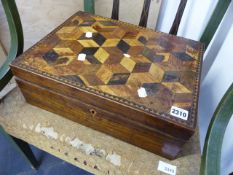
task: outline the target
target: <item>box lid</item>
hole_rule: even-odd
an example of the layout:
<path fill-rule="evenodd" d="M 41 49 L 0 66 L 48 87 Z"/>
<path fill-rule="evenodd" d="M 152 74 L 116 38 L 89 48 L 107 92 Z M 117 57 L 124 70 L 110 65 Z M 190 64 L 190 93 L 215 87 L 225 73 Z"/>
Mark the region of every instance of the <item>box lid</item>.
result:
<path fill-rule="evenodd" d="M 56 29 L 14 61 L 11 67 L 18 67 L 47 77 L 51 79 L 58 80 L 67 84 L 71 84 L 77 88 L 114 102 L 145 113 L 150 116 L 164 120 L 192 130 L 195 128 L 197 112 L 198 95 L 200 79 L 201 63 L 203 51 L 203 45 L 198 42 L 180 37 L 158 32 L 115 20 L 89 14 L 85 12 L 78 12 Z"/>

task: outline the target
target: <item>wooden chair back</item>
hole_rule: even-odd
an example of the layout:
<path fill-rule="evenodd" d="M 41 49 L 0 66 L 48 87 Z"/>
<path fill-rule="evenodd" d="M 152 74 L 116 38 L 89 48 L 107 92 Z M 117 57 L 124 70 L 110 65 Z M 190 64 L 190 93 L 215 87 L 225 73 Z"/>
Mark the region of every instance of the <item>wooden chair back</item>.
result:
<path fill-rule="evenodd" d="M 185 9 L 186 3 L 187 5 L 187 0 L 180 0 L 180 2 L 176 15 L 169 33 L 170 34 L 176 35 L 180 24 L 181 18 L 182 20 L 183 13 Z M 151 4 L 151 0 L 144 0 L 144 2 L 142 10 L 140 19 L 139 26 L 146 27 L 147 25 L 148 18 L 150 5 Z M 119 20 L 119 14 L 120 0 L 113 0 L 113 5 L 111 18 L 117 20 Z M 94 14 L 95 12 L 95 5 L 94 0 L 85 0 L 84 5 L 84 10 L 86 11 Z"/>

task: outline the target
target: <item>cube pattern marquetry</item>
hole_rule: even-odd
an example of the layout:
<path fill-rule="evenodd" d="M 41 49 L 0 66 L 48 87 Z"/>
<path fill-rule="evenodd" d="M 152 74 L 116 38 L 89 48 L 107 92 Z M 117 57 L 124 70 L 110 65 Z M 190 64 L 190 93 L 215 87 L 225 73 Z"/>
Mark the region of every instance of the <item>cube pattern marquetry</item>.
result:
<path fill-rule="evenodd" d="M 72 81 L 76 82 L 84 86 L 98 90 L 108 94 L 132 101 L 137 104 L 142 105 L 162 113 L 169 114 L 171 106 L 176 106 L 187 110 L 191 113 L 196 101 L 198 83 L 202 45 L 197 42 L 179 37 L 157 32 L 125 23 L 116 21 L 82 12 L 78 12 L 57 29 L 27 52 L 21 59 L 21 63 L 43 72 Z M 145 88 L 146 93 L 146 97 L 139 97 L 138 88 Z M 79 59 L 80 54 L 84 56 L 83 60 Z"/>

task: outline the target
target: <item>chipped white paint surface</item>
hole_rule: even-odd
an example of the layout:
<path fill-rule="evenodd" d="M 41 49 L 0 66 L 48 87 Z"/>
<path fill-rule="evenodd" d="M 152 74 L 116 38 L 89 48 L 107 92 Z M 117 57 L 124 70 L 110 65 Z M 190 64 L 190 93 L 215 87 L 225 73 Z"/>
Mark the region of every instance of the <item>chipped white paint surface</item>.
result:
<path fill-rule="evenodd" d="M 75 138 L 75 139 L 70 141 L 68 138 L 67 141 L 74 147 L 78 149 L 80 148 L 80 146 L 84 143 L 77 138 Z"/>
<path fill-rule="evenodd" d="M 85 154 L 90 155 L 92 152 L 93 154 L 95 150 L 94 147 L 90 144 L 84 144 L 80 146 L 81 150 L 85 152 Z"/>
<path fill-rule="evenodd" d="M 108 154 L 106 157 L 106 151 L 103 149 L 95 148 L 90 144 L 83 141 L 82 141 L 78 138 L 71 139 L 71 137 L 67 136 L 65 139 L 65 143 L 81 151 L 87 155 L 91 155 L 105 158 L 106 160 L 110 162 L 114 165 L 119 166 L 121 165 L 121 156 L 115 153 L 113 154 Z M 59 138 L 59 140 L 63 142 L 64 140 L 65 135 L 63 134 L 59 135 L 58 132 L 55 131 L 53 127 L 47 127 L 41 126 L 41 123 L 38 123 L 36 126 L 34 131 L 45 136 L 49 139 L 55 139 L 55 140 Z M 24 123 L 22 124 L 22 128 L 27 129 L 33 130 L 34 125 L 28 126 Z"/>
<path fill-rule="evenodd" d="M 84 152 L 86 153 L 84 154 L 91 155 L 89 154 L 94 153 L 95 149 L 91 144 L 89 144 L 85 143 L 77 138 L 74 139 L 68 142 L 70 144 L 74 147 L 83 151 Z"/>
<path fill-rule="evenodd" d="M 106 160 L 110 161 L 111 163 L 117 166 L 120 166 L 121 164 L 121 156 L 115 153 L 111 154 L 108 154 L 106 158 Z"/>
<path fill-rule="evenodd" d="M 30 105 L 25 102 L 18 89 L 11 92 L 0 105 L 0 124 L 7 132 L 16 137 L 22 139 L 31 144 L 70 163 L 94 174 L 109 175 L 139 175 L 144 174 L 157 175 L 162 173 L 157 170 L 157 167 L 159 160 L 169 163 L 177 167 L 177 175 L 194 175 L 198 174 L 200 162 L 200 155 L 198 137 L 198 133 L 195 134 L 195 137 L 191 138 L 188 144 L 184 146 L 183 157 L 170 161 L 154 154 L 114 138 L 71 121 L 59 116 Z M 30 126 L 34 126 L 34 130 L 30 130 Z M 84 147 L 80 146 L 84 143 Z M 45 133 L 49 135 L 48 137 Z"/>
<path fill-rule="evenodd" d="M 58 133 L 54 131 L 54 128 L 52 127 L 41 127 L 41 125 L 42 124 L 38 123 L 35 128 L 35 132 L 40 133 L 44 135 L 48 138 L 51 139 L 49 138 L 54 139 L 58 139 Z"/>

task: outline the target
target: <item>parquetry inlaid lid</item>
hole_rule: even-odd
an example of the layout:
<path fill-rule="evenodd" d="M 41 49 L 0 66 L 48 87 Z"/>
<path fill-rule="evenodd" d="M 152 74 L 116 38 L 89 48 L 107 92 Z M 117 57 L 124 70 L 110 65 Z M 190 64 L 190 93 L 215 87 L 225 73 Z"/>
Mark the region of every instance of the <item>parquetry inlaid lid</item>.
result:
<path fill-rule="evenodd" d="M 126 104 L 144 110 L 152 114 L 163 114 L 162 116 L 168 119 L 174 120 L 186 126 L 194 126 L 195 122 L 200 69 L 200 62 L 202 55 L 202 45 L 198 42 L 162 33 L 152 31 L 147 29 L 97 16 L 93 16 L 84 12 L 78 12 L 63 24 L 34 46 L 19 58 L 13 64 L 38 72 L 46 72 L 48 77 L 56 77 L 62 81 L 67 80 L 76 83 L 78 88 L 91 88 L 96 90 L 95 93 L 104 92 L 107 98 L 116 99 L 121 99 L 132 102 Z M 184 109 L 189 112 L 187 121 L 170 115 L 172 106 Z"/>

